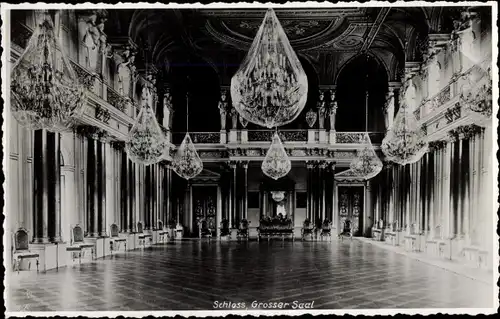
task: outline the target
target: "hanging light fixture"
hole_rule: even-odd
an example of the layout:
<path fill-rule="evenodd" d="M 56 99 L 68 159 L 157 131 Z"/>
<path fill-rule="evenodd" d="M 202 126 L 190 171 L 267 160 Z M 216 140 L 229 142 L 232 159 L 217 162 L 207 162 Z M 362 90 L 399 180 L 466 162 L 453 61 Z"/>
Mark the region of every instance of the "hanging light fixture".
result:
<path fill-rule="evenodd" d="M 54 24 L 48 10 L 37 10 L 36 15 L 36 26 L 25 50 L 12 68 L 11 77 L 11 109 L 13 117 L 23 126 L 33 130 L 44 129 L 54 132 L 59 132 L 71 129 L 85 110 L 86 104 L 85 90 L 79 81 L 67 57 L 63 51 L 58 36 L 59 32 L 54 28 Z"/>
<path fill-rule="evenodd" d="M 362 144 L 361 149 L 357 151 L 357 154 L 355 158 L 350 164 L 350 168 L 354 175 L 361 177 L 367 180 L 372 178 L 379 174 L 383 167 L 383 163 L 377 155 L 371 143 L 368 133 L 367 132 L 362 135 L 361 144 Z"/>
<path fill-rule="evenodd" d="M 297 56 L 292 48 L 284 31 L 273 9 L 268 9 L 261 25 L 245 59 L 231 81 L 231 95 L 234 106 L 241 116 L 250 122 L 269 128 L 281 126 L 291 122 L 296 118 L 304 108 L 307 98 L 308 84 L 306 75 Z"/>
<path fill-rule="evenodd" d="M 350 164 L 350 168 L 353 174 L 367 180 L 372 178 L 379 174 L 383 167 L 383 163 L 382 162 L 375 152 L 368 133 L 368 105 L 369 99 L 368 82 L 368 59 L 369 57 L 367 53 L 366 57 L 367 59 L 366 91 L 365 100 L 365 133 L 363 133 L 360 140 L 361 146 L 357 152 L 356 156 Z"/>
<path fill-rule="evenodd" d="M 401 165 L 405 165 L 419 161 L 428 149 L 428 144 L 426 132 L 417 120 L 414 114 L 415 108 L 414 97 L 414 89 L 410 79 L 408 79 L 406 85 L 403 98 L 398 112 L 391 127 L 382 141 L 381 148 L 384 154 L 388 160 Z M 405 39 L 405 62 L 406 60 L 406 51 L 407 43 Z"/>
<path fill-rule="evenodd" d="M 291 169 L 291 162 L 287 154 L 279 136 L 277 130 L 272 139 L 271 145 L 267 152 L 265 159 L 262 163 L 261 168 L 264 174 L 272 179 L 277 180 L 287 175 Z"/>
<path fill-rule="evenodd" d="M 193 143 L 190 137 L 188 128 L 189 109 L 189 93 L 186 96 L 186 134 L 181 144 L 173 158 L 172 163 L 172 169 L 181 177 L 187 180 L 191 179 L 200 174 L 203 169 L 203 163 L 199 156 Z"/>
<path fill-rule="evenodd" d="M 132 128 L 129 132 L 127 140 L 125 144 L 125 150 L 130 160 L 138 164 L 149 165 L 157 163 L 161 161 L 167 149 L 168 143 L 166 138 L 159 125 L 153 110 L 152 105 L 154 98 L 152 98 L 152 88 L 149 83 L 146 83 L 142 90 L 141 103 L 141 109 Z M 148 73 L 148 53 L 149 49 L 146 45 L 144 59 L 146 66 L 146 76 Z"/>

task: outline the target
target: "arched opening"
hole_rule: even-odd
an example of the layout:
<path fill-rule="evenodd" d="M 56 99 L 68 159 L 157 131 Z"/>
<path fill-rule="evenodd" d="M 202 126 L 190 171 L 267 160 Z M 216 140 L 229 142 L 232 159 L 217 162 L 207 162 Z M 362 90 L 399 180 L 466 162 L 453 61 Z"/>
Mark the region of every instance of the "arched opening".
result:
<path fill-rule="evenodd" d="M 339 131 L 384 131 L 383 108 L 388 85 L 387 73 L 383 65 L 371 56 L 362 55 L 353 59 L 342 70 L 337 81 L 336 97 L 338 102 L 338 106 L 336 120 L 336 130 Z M 366 113 L 368 113 L 368 120 L 366 124 Z M 366 98 L 368 92 L 368 102 Z"/>
<path fill-rule="evenodd" d="M 211 65 L 199 58 L 192 58 L 184 61 L 175 61 L 170 64 L 170 70 L 167 81 L 170 85 L 173 106 L 175 111 L 172 126 L 173 132 L 186 132 L 187 126 L 186 115 L 187 117 L 187 105 L 186 94 L 189 93 L 189 132 L 218 132 L 220 129 L 220 125 L 218 105 L 220 94 L 219 78 L 216 72 Z"/>

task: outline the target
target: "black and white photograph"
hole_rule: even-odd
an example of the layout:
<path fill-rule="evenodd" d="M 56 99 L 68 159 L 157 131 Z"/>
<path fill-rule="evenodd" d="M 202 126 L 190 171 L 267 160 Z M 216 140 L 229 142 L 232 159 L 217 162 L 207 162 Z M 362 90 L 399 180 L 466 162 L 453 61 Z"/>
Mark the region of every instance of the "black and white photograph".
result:
<path fill-rule="evenodd" d="M 267 315 L 334 314 L 495 314 L 499 306 L 498 276 L 498 118 L 498 7 L 496 2 L 382 2 L 331 2 L 164 4 L 134 3 L 65 4 L 49 3 L 1 4 L 3 132 L 3 249 L 6 316 L 76 316 L 99 317 Z"/>

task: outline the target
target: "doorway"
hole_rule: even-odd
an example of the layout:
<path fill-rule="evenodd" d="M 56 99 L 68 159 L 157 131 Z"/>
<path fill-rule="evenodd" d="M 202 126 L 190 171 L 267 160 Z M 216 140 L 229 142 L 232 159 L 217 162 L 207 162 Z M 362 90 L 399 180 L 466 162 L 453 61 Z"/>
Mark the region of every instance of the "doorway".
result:
<path fill-rule="evenodd" d="M 352 222 L 353 232 L 354 236 L 362 236 L 362 227 L 360 227 L 363 223 L 364 193 L 364 186 L 338 186 L 338 195 L 339 229 L 338 227 L 340 233 L 343 229 L 344 221 L 348 219 Z"/>
<path fill-rule="evenodd" d="M 213 235 L 215 236 L 217 228 L 217 222 L 216 218 L 217 210 L 217 186 L 193 186 L 192 190 L 193 194 L 192 200 L 193 210 L 193 223 L 192 227 L 193 231 L 193 236 L 197 237 L 199 233 L 199 228 L 198 224 L 199 220 L 204 219 L 207 221 L 207 225 L 211 230 Z"/>

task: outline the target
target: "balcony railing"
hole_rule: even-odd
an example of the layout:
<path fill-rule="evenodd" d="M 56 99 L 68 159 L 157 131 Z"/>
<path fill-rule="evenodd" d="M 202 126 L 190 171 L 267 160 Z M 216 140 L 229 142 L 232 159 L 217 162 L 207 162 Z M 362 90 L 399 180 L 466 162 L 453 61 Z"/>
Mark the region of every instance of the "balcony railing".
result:
<path fill-rule="evenodd" d="M 292 141 L 297 142 L 307 142 L 308 138 L 307 134 L 307 130 L 279 130 L 278 134 L 282 142 Z M 274 131 L 268 130 L 248 130 L 248 142 L 268 142 L 272 140 L 272 136 L 274 135 Z"/>
<path fill-rule="evenodd" d="M 190 136 L 194 144 L 219 144 L 220 142 L 220 132 L 189 132 Z M 177 132 L 172 134 L 172 143 L 177 145 L 181 144 L 186 134 L 185 132 Z"/>

